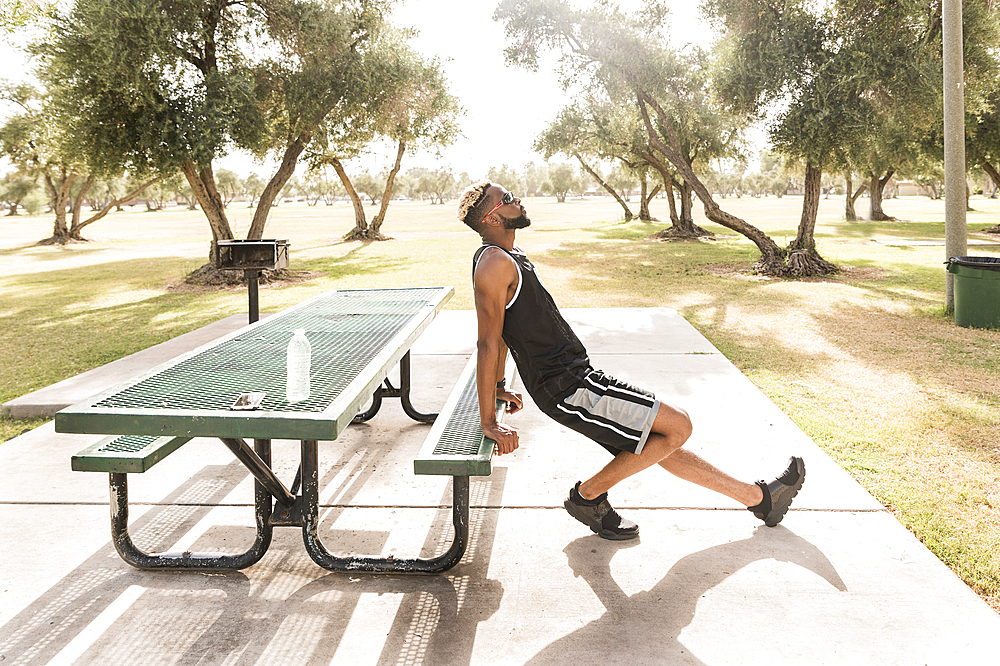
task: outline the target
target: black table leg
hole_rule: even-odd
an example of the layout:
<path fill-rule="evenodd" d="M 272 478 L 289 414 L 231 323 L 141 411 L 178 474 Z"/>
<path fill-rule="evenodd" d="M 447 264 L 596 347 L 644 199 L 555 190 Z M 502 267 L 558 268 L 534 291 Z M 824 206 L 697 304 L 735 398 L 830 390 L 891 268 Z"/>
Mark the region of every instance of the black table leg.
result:
<path fill-rule="evenodd" d="M 280 504 L 286 507 L 290 507 L 294 504 L 295 498 L 281 482 L 270 467 L 269 463 L 262 460 L 247 444 L 244 440 L 237 438 L 219 438 L 246 467 L 259 483 L 263 485 Z M 271 441 L 269 440 L 254 440 L 259 441 Z"/>
<path fill-rule="evenodd" d="M 122 559 L 131 566 L 141 569 L 238 570 L 253 565 L 261 559 L 269 547 L 272 537 L 272 528 L 269 521 L 272 510 L 272 495 L 259 481 L 255 481 L 255 502 L 256 536 L 255 542 L 246 552 L 234 555 L 205 552 L 197 553 L 187 552 L 176 554 L 153 554 L 145 552 L 136 547 L 128 531 L 128 498 L 127 473 L 109 473 L 111 503 L 112 542 Z M 255 440 L 256 455 L 266 464 L 270 463 L 270 440 Z"/>
<path fill-rule="evenodd" d="M 411 378 L 410 353 L 409 350 L 399 361 L 400 377 L 400 388 L 395 388 L 386 378 L 383 386 L 379 386 L 372 395 L 372 403 L 367 410 L 356 415 L 353 420 L 356 423 L 368 421 L 376 415 L 380 408 L 385 397 L 399 398 L 404 413 L 412 419 L 420 422 L 433 423 L 438 415 L 437 413 L 423 413 L 416 410 L 410 401 Z"/>
<path fill-rule="evenodd" d="M 421 559 L 358 557 L 332 555 L 323 545 L 318 535 L 319 508 L 318 503 L 318 442 L 314 440 L 302 440 L 302 528 L 305 547 L 311 558 L 323 568 L 338 572 L 377 573 L 414 573 L 435 574 L 444 572 L 458 564 L 467 549 L 469 536 L 469 499 L 470 481 L 468 476 L 453 476 L 453 509 L 454 539 L 448 551 L 438 557 Z"/>
<path fill-rule="evenodd" d="M 410 359 L 410 352 L 408 351 L 400 361 L 400 399 L 403 410 L 411 419 L 422 422 L 433 423 L 438 415 L 437 413 L 422 413 L 415 410 L 410 401 L 411 376 Z"/>

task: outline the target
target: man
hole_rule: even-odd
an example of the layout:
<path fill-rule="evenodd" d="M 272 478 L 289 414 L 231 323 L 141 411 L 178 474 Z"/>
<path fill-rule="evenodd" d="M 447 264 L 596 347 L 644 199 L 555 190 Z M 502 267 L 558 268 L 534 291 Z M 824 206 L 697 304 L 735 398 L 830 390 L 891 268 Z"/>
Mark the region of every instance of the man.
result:
<path fill-rule="evenodd" d="M 477 384 L 483 434 L 496 441 L 497 454 L 504 455 L 518 449 L 518 433 L 514 428 L 498 422 L 492 407 L 497 399 L 507 401 L 510 414 L 522 409 L 522 396 L 503 385 L 504 367 L 508 346 L 528 393 L 545 415 L 599 443 L 615 457 L 592 477 L 573 486 L 564 505 L 570 514 L 603 538 L 621 540 L 638 537 L 638 525 L 618 515 L 607 500 L 607 490 L 626 478 L 656 463 L 678 477 L 719 492 L 743 504 L 768 526 L 778 525 L 804 481 L 805 470 L 802 458 L 792 457 L 786 470 L 772 482 L 742 483 L 682 447 L 692 433 L 692 423 L 684 410 L 658 400 L 651 393 L 626 384 L 591 367 L 586 350 L 564 319 L 525 254 L 515 244 L 515 231 L 531 225 L 521 201 L 501 187 L 484 181 L 468 188 L 459 200 L 458 219 L 479 233 L 484 243 L 473 258 L 474 295 L 478 321 Z"/>

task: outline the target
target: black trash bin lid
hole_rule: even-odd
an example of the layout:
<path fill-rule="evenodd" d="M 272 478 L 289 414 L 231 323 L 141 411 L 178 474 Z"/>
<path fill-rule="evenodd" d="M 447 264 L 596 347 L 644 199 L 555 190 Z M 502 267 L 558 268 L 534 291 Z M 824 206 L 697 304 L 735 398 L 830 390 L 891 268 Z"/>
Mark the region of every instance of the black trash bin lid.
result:
<path fill-rule="evenodd" d="M 1000 258 L 991 257 L 965 256 L 963 257 L 950 257 L 947 263 L 952 264 L 979 269 L 991 270 L 1000 272 Z"/>

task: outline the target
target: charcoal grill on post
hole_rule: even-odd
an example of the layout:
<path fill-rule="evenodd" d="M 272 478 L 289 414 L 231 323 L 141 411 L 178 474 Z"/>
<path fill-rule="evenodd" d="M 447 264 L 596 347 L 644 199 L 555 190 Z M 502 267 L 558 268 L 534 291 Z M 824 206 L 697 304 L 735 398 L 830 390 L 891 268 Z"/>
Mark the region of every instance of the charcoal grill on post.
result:
<path fill-rule="evenodd" d="M 288 267 L 288 241 L 275 239 L 245 240 L 232 239 L 214 242 L 212 249 L 214 263 L 217 269 L 244 270 L 248 285 L 249 323 L 254 323 L 259 319 L 258 298 L 259 275 L 262 270 L 273 270 Z"/>

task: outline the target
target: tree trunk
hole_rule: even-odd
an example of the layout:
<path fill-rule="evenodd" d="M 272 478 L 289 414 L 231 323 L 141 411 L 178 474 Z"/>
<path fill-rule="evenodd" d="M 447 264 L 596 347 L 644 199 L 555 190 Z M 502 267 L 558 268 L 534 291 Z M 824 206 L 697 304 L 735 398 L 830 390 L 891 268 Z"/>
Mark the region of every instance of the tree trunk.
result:
<path fill-rule="evenodd" d="M 70 189 L 77 174 L 68 171 L 61 167 L 57 184 L 49 173 L 45 173 L 45 183 L 55 217 L 52 237 L 39 242 L 41 244 L 64 244 L 70 240 L 69 230 L 66 222 L 67 210 Z"/>
<path fill-rule="evenodd" d="M 281 164 L 261 193 L 250 227 L 247 233 L 247 240 L 258 240 L 262 238 L 265 227 L 272 203 L 293 175 L 298 158 L 312 138 L 312 132 L 302 132 L 286 147 Z"/>
<path fill-rule="evenodd" d="M 853 175 L 849 170 L 845 174 L 846 185 L 845 188 L 845 219 L 848 221 L 857 221 L 858 217 L 856 212 L 855 205 L 857 199 L 864 190 L 868 187 L 868 183 L 862 182 L 857 189 L 852 194 L 853 184 Z"/>
<path fill-rule="evenodd" d="M 1000 173 L 990 162 L 983 160 L 981 164 L 984 171 L 989 177 L 996 188 L 1000 189 Z M 1000 223 L 994 226 L 983 230 L 988 233 L 995 233 L 1000 234 Z"/>
<path fill-rule="evenodd" d="M 573 153 L 580 163 L 583 169 L 595 179 L 605 190 L 609 192 L 622 207 L 624 211 L 624 218 L 627 223 L 634 217 L 627 204 L 616 191 L 605 182 L 583 159 L 579 153 Z"/>
<path fill-rule="evenodd" d="M 113 209 L 121 210 L 121 204 L 137 196 L 159 179 L 155 177 L 133 191 L 118 199 L 108 203 L 97 213 L 84 221 L 74 225 L 70 230 L 74 237 L 79 237 L 80 231 L 85 227 L 103 218 Z"/>
<path fill-rule="evenodd" d="M 693 204 L 692 197 L 693 191 L 691 187 L 686 181 L 682 181 L 680 185 L 681 215 L 680 218 L 684 226 L 693 225 Z"/>
<path fill-rule="evenodd" d="M 661 184 L 656 184 L 652 191 L 647 193 L 648 187 L 647 178 L 641 177 L 640 210 L 639 219 L 645 222 L 658 221 L 652 217 L 649 210 L 649 203 L 658 193 L 662 188 Z"/>
<path fill-rule="evenodd" d="M 993 185 L 993 191 L 989 194 L 990 198 L 997 198 L 997 191 L 1000 190 L 1000 173 L 988 160 L 984 160 L 980 163 L 982 168 L 989 178 Z M 984 186 L 984 195 L 987 189 Z"/>
<path fill-rule="evenodd" d="M 677 210 L 674 192 L 676 184 L 671 174 L 665 169 L 662 174 L 664 182 L 665 192 L 668 200 L 669 212 L 672 225 L 677 226 L 680 219 Z"/>
<path fill-rule="evenodd" d="M 82 206 L 87 193 L 92 187 L 96 180 L 95 175 L 89 175 L 78 194 L 73 200 L 72 209 L 71 225 L 68 231 L 70 237 L 75 240 L 82 240 L 79 231 L 81 218 Z"/>
<path fill-rule="evenodd" d="M 647 133 L 651 145 L 671 162 L 684 180 L 690 184 L 703 204 L 706 217 L 710 220 L 743 235 L 752 241 L 761 253 L 761 258 L 754 266 L 755 271 L 768 275 L 784 275 L 788 271 L 785 263 L 786 251 L 779 247 L 770 237 L 754 226 L 737 217 L 722 210 L 713 198 L 707 188 L 697 177 L 684 159 L 679 140 L 670 118 L 653 98 L 637 88 L 637 100 Z M 669 145 L 659 139 L 649 117 L 647 105 L 653 107 L 668 136 Z"/>
<path fill-rule="evenodd" d="M 330 163 L 334 168 L 352 202 L 355 214 L 356 224 L 353 230 L 344 236 L 344 240 L 366 239 L 369 232 L 369 228 L 367 223 L 363 204 L 347 173 L 339 159 L 334 157 L 330 159 Z"/>
<path fill-rule="evenodd" d="M 895 218 L 885 214 L 882 208 L 883 191 L 886 185 L 894 173 L 894 170 L 888 170 L 884 177 L 880 178 L 878 174 L 869 172 L 870 210 L 870 220 L 875 221 L 886 221 L 895 220 Z"/>
<path fill-rule="evenodd" d="M 390 171 L 387 180 L 385 190 L 382 197 L 382 203 L 378 213 L 371 223 L 370 233 L 373 240 L 389 240 L 384 236 L 380 233 L 380 229 L 385 217 L 390 202 L 396 176 L 400 168 L 401 161 L 405 153 L 406 147 L 405 141 L 401 139 L 398 144 L 397 155 L 393 168 Z"/>
<path fill-rule="evenodd" d="M 816 250 L 814 236 L 819 203 L 822 192 L 821 182 L 822 178 L 822 169 L 807 161 L 806 168 L 802 211 L 796 237 L 789 247 L 788 266 L 788 274 L 796 276 L 801 276 L 832 273 L 838 271 L 836 266 L 822 258 Z"/>
<path fill-rule="evenodd" d="M 686 181 L 682 180 L 678 182 L 675 181 L 675 185 L 678 189 L 681 206 L 680 214 L 676 220 L 672 220 L 673 225 L 669 231 L 669 236 L 684 238 L 694 238 L 714 235 L 694 223 L 693 216 L 693 187 Z"/>
<path fill-rule="evenodd" d="M 235 237 L 228 221 L 222 201 L 215 184 L 214 173 L 210 164 L 200 168 L 192 161 L 188 160 L 181 164 L 181 170 L 192 189 L 196 200 L 201 206 L 203 212 L 208 220 L 213 236 L 213 241 L 230 240 Z"/>

